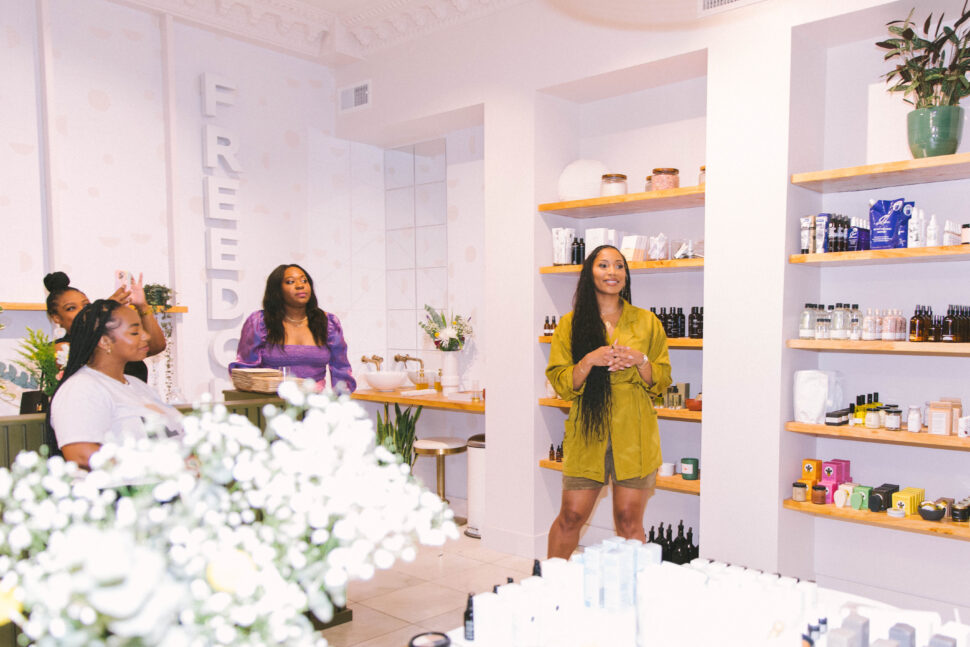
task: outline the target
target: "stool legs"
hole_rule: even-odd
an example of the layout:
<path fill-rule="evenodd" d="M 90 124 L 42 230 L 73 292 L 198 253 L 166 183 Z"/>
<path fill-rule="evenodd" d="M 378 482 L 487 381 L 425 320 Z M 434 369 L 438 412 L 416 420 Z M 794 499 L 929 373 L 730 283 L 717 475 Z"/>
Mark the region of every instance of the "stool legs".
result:
<path fill-rule="evenodd" d="M 449 502 L 445 497 L 445 456 L 440 454 L 436 456 L 436 469 L 437 489 L 437 493 L 444 503 L 448 504 Z"/>

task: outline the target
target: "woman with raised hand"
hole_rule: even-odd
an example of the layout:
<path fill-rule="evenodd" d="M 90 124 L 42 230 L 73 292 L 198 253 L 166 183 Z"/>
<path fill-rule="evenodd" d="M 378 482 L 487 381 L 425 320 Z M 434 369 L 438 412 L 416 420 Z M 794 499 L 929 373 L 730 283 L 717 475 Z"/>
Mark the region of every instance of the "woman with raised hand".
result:
<path fill-rule="evenodd" d="M 617 535 L 644 541 L 643 516 L 647 502 L 655 490 L 657 470 L 662 461 L 657 420 L 652 397 L 662 394 L 672 381 L 667 342 L 661 323 L 653 313 L 631 304 L 630 276 L 625 257 L 614 247 L 606 245 L 596 248 L 584 262 L 573 299 L 573 311 L 563 316 L 553 336 L 546 376 L 560 397 L 573 403 L 565 424 L 562 498 L 560 512 L 549 531 L 548 556 L 568 558 L 578 544 L 580 531 L 592 512 L 602 487 L 613 482 L 613 513 Z"/>
<path fill-rule="evenodd" d="M 63 336 L 55 340 L 59 349 L 70 342 L 74 318 L 90 301 L 82 291 L 70 285 L 70 280 L 66 273 L 58 271 L 48 274 L 44 278 L 44 284 L 48 291 L 46 302 L 48 316 L 52 322 L 65 331 Z M 140 274 L 137 284 L 132 277 L 130 285 L 120 286 L 108 299 L 124 305 L 131 305 L 137 312 L 143 328 L 149 335 L 149 345 L 148 356 L 154 356 L 165 350 L 166 344 L 164 334 L 156 320 L 152 309 L 147 303 L 142 283 L 142 278 Z M 144 361 L 135 361 L 125 367 L 125 374 L 134 376 L 145 382 L 148 378 L 148 369 Z"/>
<path fill-rule="evenodd" d="M 237 360 L 229 365 L 230 374 L 234 368 L 288 368 L 293 377 L 314 379 L 322 389 L 326 384 L 326 374 L 329 366 L 331 388 L 354 392 L 356 384 L 347 355 L 347 345 L 340 322 L 334 314 L 323 311 L 319 306 L 313 288 L 313 280 L 301 266 L 294 264 L 284 264 L 274 269 L 267 278 L 263 300 L 263 309 L 252 313 L 243 325 L 237 350 Z"/>
<path fill-rule="evenodd" d="M 97 300 L 82 309 L 73 319 L 70 350 L 62 381 L 52 397 L 48 429 L 55 437 L 47 439 L 48 447 L 58 447 L 65 458 L 88 470 L 90 457 L 107 441 L 120 442 L 127 438 L 174 436 L 182 434 L 181 414 L 169 405 L 142 380 L 124 373 L 126 363 L 144 360 L 148 352 L 150 337 L 139 315 L 132 309 L 112 300 Z"/>

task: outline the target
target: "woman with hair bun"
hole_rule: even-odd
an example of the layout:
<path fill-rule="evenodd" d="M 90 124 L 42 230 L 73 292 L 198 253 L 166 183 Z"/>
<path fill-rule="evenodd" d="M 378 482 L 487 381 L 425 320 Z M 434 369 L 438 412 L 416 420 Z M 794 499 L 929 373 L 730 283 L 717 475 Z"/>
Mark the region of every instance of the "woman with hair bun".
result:
<path fill-rule="evenodd" d="M 70 343 L 73 321 L 80 311 L 90 302 L 85 294 L 78 289 L 70 285 L 70 280 L 66 273 L 58 271 L 46 275 L 43 280 L 48 292 L 46 303 L 48 316 L 54 323 L 65 331 L 63 336 L 55 340 L 59 350 L 64 344 Z M 136 310 L 143 327 L 149 335 L 149 343 L 148 356 L 154 356 L 165 350 L 166 344 L 164 334 L 156 320 L 152 308 L 148 306 L 142 284 L 142 279 L 140 275 L 137 284 L 132 277 L 130 285 L 120 287 L 108 298 L 123 305 L 131 304 Z M 147 382 L 148 370 L 144 361 L 132 361 L 125 369 L 125 373 Z"/>
<path fill-rule="evenodd" d="M 70 352 L 61 383 L 52 397 L 48 429 L 55 437 L 45 439 L 51 450 L 59 448 L 65 458 L 89 470 L 89 459 L 106 441 L 121 442 L 127 438 L 166 437 L 182 435 L 181 414 L 162 400 L 145 382 L 124 373 L 126 364 L 143 360 L 148 354 L 150 338 L 137 312 L 112 300 L 98 300 L 86 306 L 73 318 Z"/>
<path fill-rule="evenodd" d="M 237 350 L 237 360 L 229 365 L 230 375 L 233 368 L 289 368 L 293 377 L 314 379 L 321 388 L 326 386 L 326 374 L 329 366 L 331 386 L 335 389 L 344 388 L 352 393 L 357 387 L 347 355 L 347 345 L 340 322 L 336 316 L 319 308 L 311 277 L 300 265 L 284 264 L 275 268 L 267 278 L 263 300 L 263 309 L 252 313 L 243 325 Z"/>
<path fill-rule="evenodd" d="M 597 246 L 584 262 L 574 296 L 572 312 L 563 316 L 553 336 L 546 376 L 560 397 L 574 402 L 565 424 L 562 497 L 560 512 L 549 531 L 548 556 L 568 558 L 578 544 L 580 531 L 591 513 L 603 486 L 613 482 L 613 517 L 618 536 L 644 541 L 643 516 L 646 505 L 656 486 L 656 472 L 662 461 L 657 420 L 652 400 L 671 384 L 671 375 L 666 336 L 655 314 L 631 305 L 630 274 L 624 257 L 614 246 Z"/>

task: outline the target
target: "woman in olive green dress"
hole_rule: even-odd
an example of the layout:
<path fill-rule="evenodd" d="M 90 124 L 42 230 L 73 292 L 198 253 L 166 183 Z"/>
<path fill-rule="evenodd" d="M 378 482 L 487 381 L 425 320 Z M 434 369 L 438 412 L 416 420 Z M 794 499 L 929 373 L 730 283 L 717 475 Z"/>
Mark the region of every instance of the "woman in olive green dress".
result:
<path fill-rule="evenodd" d="M 568 558 L 578 544 L 580 531 L 591 514 L 602 486 L 613 482 L 613 514 L 617 535 L 644 541 L 643 516 L 647 501 L 654 492 L 657 469 L 662 462 L 656 412 L 651 401 L 672 383 L 666 336 L 654 313 L 631 305 L 629 269 L 622 254 L 614 247 L 606 245 L 596 248 L 584 262 L 574 297 L 574 310 L 563 317 L 553 336 L 546 375 L 561 398 L 574 402 L 565 424 L 562 502 L 560 512 L 549 531 L 548 556 Z"/>

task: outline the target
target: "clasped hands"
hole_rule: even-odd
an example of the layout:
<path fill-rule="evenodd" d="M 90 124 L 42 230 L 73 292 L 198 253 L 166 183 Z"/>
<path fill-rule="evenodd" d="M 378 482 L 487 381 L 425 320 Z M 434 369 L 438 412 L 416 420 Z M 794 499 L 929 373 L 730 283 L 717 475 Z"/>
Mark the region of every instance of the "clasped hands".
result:
<path fill-rule="evenodd" d="M 643 362 L 645 354 L 633 348 L 619 345 L 609 345 L 600 347 L 588 353 L 586 357 L 588 358 L 593 366 L 606 366 L 609 372 L 613 372 L 637 366 Z"/>

